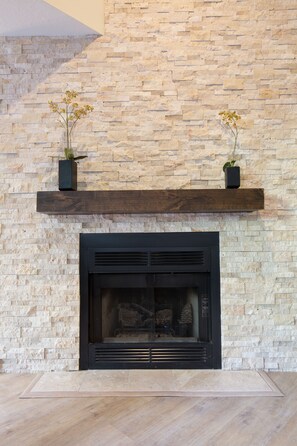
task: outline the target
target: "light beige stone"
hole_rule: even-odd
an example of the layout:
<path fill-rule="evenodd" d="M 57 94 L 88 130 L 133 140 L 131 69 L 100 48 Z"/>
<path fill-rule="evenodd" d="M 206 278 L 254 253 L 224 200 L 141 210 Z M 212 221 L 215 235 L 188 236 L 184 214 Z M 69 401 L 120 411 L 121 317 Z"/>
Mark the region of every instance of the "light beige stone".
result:
<path fill-rule="evenodd" d="M 211 0 L 191 1 L 169 0 L 132 2 L 108 0 L 106 4 L 106 33 L 103 37 L 53 38 L 38 37 L 19 39 L 0 37 L 1 50 L 0 117 L 0 256 L 1 312 L 0 344 L 2 371 L 74 370 L 78 368 L 79 336 L 79 233 L 107 232 L 220 231 L 223 368 L 227 369 L 254 368 L 296 371 L 297 213 L 296 93 L 294 88 L 297 70 L 295 49 L 297 8 L 293 9 L 291 0 L 274 1 L 262 0 L 256 2 Z M 48 100 L 57 100 L 67 87 L 80 91 L 82 100 L 95 106 L 93 113 L 78 124 L 73 140 L 76 153 L 89 155 L 78 166 L 79 190 L 207 188 L 224 188 L 223 164 L 231 153 L 232 141 L 220 126 L 218 112 L 225 109 L 236 110 L 243 116 L 237 153 L 241 168 L 242 188 L 263 187 L 265 191 L 265 211 L 247 214 L 195 214 L 100 216 L 50 216 L 36 213 L 36 190 L 58 190 L 57 163 L 63 152 L 63 132 L 48 107 Z"/>

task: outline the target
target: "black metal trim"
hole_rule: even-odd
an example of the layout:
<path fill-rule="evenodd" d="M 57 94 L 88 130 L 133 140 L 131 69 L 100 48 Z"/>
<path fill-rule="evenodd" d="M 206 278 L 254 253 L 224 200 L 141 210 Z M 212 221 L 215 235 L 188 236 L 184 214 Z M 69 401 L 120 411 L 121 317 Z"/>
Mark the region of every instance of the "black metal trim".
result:
<path fill-rule="evenodd" d="M 219 232 L 206 232 L 190 233 L 183 232 L 179 233 L 138 233 L 80 234 L 80 358 L 80 370 L 94 368 L 94 365 L 90 359 L 90 354 L 95 344 L 89 343 L 89 311 L 90 279 L 90 273 L 106 273 L 112 271 L 109 267 L 107 269 L 101 268 L 100 272 L 90 262 L 90 258 L 96 251 L 107 252 L 118 251 L 133 252 L 142 250 L 151 252 L 156 251 L 198 251 L 202 249 L 206 255 L 203 270 L 211 272 L 211 283 L 209 283 L 210 295 L 208 306 L 212 323 L 206 328 L 210 334 L 210 342 L 207 342 L 209 355 L 206 362 L 201 364 L 196 361 L 187 361 L 167 363 L 150 364 L 149 367 L 172 368 L 221 368 L 221 331 L 220 308 L 220 277 L 219 254 Z M 161 265 L 148 268 L 135 270 L 133 266 L 133 272 L 141 271 L 150 272 L 202 272 L 201 264 L 184 266 L 178 265 L 167 266 Z M 131 267 L 127 269 L 118 265 L 112 270 L 116 273 L 131 271 Z M 115 368 L 129 368 L 131 364 L 118 364 Z M 178 348 L 189 347 L 189 343 L 178 343 Z M 169 348 L 173 347 L 172 343 L 167 343 L 164 347 Z M 134 364 L 132 368 L 140 368 L 140 365 Z M 125 344 L 126 347 L 133 348 L 131 344 Z M 154 345 L 150 344 L 150 348 L 154 348 Z M 100 347 L 105 348 L 102 342 Z M 159 342 L 157 348 L 161 348 Z M 134 348 L 140 348 L 141 344 Z M 121 345 L 115 344 L 114 347 Z"/>

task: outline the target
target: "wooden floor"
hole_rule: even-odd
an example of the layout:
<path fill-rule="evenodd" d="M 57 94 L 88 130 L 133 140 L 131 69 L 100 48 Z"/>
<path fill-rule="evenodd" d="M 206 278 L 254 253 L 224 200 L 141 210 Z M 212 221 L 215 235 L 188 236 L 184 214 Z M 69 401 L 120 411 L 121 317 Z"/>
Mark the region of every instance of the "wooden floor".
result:
<path fill-rule="evenodd" d="M 70 399 L 32 399 L 22 400 L 18 397 L 33 379 L 34 375 L 22 375 L 0 374 L 0 445 L 7 446 L 102 446 L 154 446 L 201 446 L 293 446 L 297 445 L 297 373 L 271 373 L 269 375 L 284 393 L 285 397 L 198 398 L 170 397 L 149 397 L 127 398 L 114 397 Z"/>

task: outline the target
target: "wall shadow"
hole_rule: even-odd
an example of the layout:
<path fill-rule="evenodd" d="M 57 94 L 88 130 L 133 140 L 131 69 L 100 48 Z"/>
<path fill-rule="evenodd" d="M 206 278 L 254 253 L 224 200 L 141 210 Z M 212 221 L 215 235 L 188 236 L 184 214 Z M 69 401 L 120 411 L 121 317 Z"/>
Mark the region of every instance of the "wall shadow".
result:
<path fill-rule="evenodd" d="M 38 85 L 55 72 L 64 64 L 79 56 L 90 44 L 101 36 L 96 35 L 87 35 L 89 36 L 49 37 L 0 37 L 0 113 L 5 114 L 14 103 L 18 102 L 21 97 L 35 90 Z M 77 75 L 76 65 L 75 60 L 71 67 L 65 67 L 65 74 Z M 54 90 L 52 85 L 50 93 Z"/>

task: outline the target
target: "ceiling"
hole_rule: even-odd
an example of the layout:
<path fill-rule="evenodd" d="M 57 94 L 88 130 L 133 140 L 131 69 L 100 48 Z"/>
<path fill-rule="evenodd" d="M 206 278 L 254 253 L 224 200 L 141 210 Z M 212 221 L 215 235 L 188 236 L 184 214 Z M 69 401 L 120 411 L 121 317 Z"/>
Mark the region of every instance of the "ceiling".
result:
<path fill-rule="evenodd" d="M 0 36 L 63 36 L 76 35 L 103 34 L 104 16 L 104 0 L 4 0 L 0 0 Z"/>

